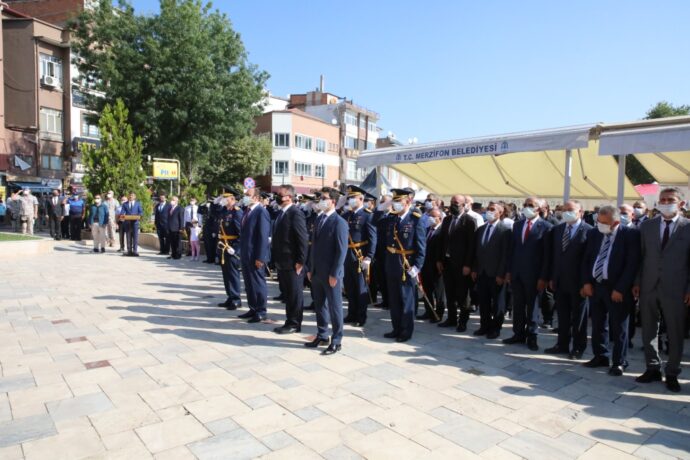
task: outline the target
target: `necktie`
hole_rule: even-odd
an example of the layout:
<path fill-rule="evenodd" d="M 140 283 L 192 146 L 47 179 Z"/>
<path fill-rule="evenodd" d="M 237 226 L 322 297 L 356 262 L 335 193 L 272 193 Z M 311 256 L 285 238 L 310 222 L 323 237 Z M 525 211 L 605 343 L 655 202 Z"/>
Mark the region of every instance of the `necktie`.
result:
<path fill-rule="evenodd" d="M 526 228 L 523 240 L 523 244 L 526 241 L 530 233 L 532 225 L 532 221 L 530 220 L 529 219 L 526 223 Z"/>
<path fill-rule="evenodd" d="M 453 233 L 453 231 L 454 231 L 458 221 L 459 221 L 459 216 L 454 216 L 449 229 L 449 233 Z"/>
<path fill-rule="evenodd" d="M 596 281 L 600 282 L 603 280 L 604 268 L 606 264 L 608 259 L 609 249 L 611 245 L 611 234 L 605 236 L 601 248 L 597 257 L 597 261 L 595 265 L 594 273 L 594 277 Z"/>
<path fill-rule="evenodd" d="M 173 207 L 171 207 L 170 211 L 170 215 L 172 215 L 174 209 L 175 209 L 174 205 Z"/>
<path fill-rule="evenodd" d="M 484 236 L 482 243 L 483 246 L 486 245 L 490 237 L 492 226 L 492 224 L 487 224 L 487 227 L 485 231 Z"/>
<path fill-rule="evenodd" d="M 247 212 L 243 215 L 242 221 L 242 225 L 244 225 L 245 221 L 247 220 L 248 216 L 251 211 L 251 208 L 247 208 Z M 194 217 L 191 219 L 194 220 Z"/>
<path fill-rule="evenodd" d="M 671 220 L 665 220 L 665 226 L 662 238 L 661 247 L 662 251 L 664 249 L 668 242 L 670 234 L 670 226 L 673 221 Z"/>
<path fill-rule="evenodd" d="M 564 252 L 567 250 L 571 237 L 572 226 L 571 225 L 567 225 L 564 230 L 562 241 L 562 251 Z"/>

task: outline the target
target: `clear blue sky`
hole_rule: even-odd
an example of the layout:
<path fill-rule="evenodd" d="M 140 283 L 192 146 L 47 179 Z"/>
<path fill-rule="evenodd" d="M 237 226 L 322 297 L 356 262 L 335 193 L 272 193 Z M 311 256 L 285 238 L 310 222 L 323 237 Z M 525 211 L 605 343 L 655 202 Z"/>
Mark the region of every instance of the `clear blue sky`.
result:
<path fill-rule="evenodd" d="M 298 0 L 218 0 L 213 5 L 227 14 L 242 37 L 251 61 L 272 74 L 267 87 L 278 96 L 308 91 L 318 86 L 320 73 L 325 75 L 326 90 L 380 113 L 379 125 L 405 141 L 412 136 L 425 142 L 602 121 L 611 122 L 640 119 L 651 106 L 663 99 L 675 104 L 690 104 L 690 3 L 686 0 L 670 1 L 606 0 L 550 1 L 360 0 L 338 1 Z M 132 0 L 137 12 L 156 12 L 159 0 Z"/>

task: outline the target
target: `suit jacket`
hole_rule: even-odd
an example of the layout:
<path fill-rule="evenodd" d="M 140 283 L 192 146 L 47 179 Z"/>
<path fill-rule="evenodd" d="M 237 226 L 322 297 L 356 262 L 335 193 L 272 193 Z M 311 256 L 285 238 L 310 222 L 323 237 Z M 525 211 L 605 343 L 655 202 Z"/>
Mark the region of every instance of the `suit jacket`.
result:
<path fill-rule="evenodd" d="M 166 202 L 161 209 L 160 203 L 155 206 L 154 213 L 154 222 L 157 230 L 162 230 L 167 231 L 170 211 L 171 206 L 170 203 Z"/>
<path fill-rule="evenodd" d="M 613 285 L 613 289 L 623 294 L 629 294 L 633 285 L 639 267 L 640 255 L 640 234 L 636 229 L 619 226 L 613 242 L 608 262 L 608 281 Z M 582 276 L 583 284 L 589 283 L 594 284 L 593 270 L 601 247 L 604 236 L 596 227 L 589 231 L 586 250 L 582 266 Z"/>
<path fill-rule="evenodd" d="M 45 198 L 45 204 L 46 212 L 49 217 L 63 217 L 66 215 L 65 210 L 63 203 L 65 196 L 58 196 L 57 198 L 58 200 L 57 205 L 53 205 L 53 198 L 55 198 L 51 195 Z"/>
<path fill-rule="evenodd" d="M 593 227 L 582 220 L 577 230 L 571 237 L 565 253 L 562 248 L 562 240 L 567 224 L 563 223 L 556 226 L 552 229 L 551 248 L 551 262 L 550 279 L 555 285 L 555 289 L 562 289 L 570 293 L 578 293 L 584 284 L 581 267 L 584 258 L 587 245 L 587 238 Z"/>
<path fill-rule="evenodd" d="M 170 232 L 178 232 L 184 228 L 184 208 L 178 205 L 173 208 L 170 204 L 168 212 L 169 215 L 167 223 L 167 230 Z"/>
<path fill-rule="evenodd" d="M 268 263 L 270 253 L 269 240 L 271 223 L 268 211 L 259 203 L 254 209 L 245 211 L 241 224 L 240 254 L 243 265 L 253 265 L 257 259 L 265 264 Z"/>
<path fill-rule="evenodd" d="M 499 277 L 503 278 L 508 270 L 508 257 L 510 249 L 511 234 L 511 228 L 500 220 L 493 224 L 493 229 L 490 237 L 488 241 L 484 242 L 486 232 L 488 228 L 488 223 L 478 228 L 475 233 L 474 252 L 472 267 L 472 271 L 478 274 L 484 274 L 492 278 Z"/>
<path fill-rule="evenodd" d="M 508 267 L 513 279 L 521 279 L 528 283 L 536 282 L 538 279 L 549 280 L 549 267 L 550 233 L 552 225 L 543 219 L 539 218 L 533 225 L 527 238 L 524 242 L 522 241 L 523 231 L 527 222 L 526 218 L 514 223 L 511 238 L 511 249 L 509 253 Z"/>
<path fill-rule="evenodd" d="M 472 263 L 472 258 L 474 254 L 474 244 L 475 240 L 474 236 L 477 226 L 476 220 L 466 213 L 462 213 L 452 232 L 450 230 L 453 219 L 452 215 L 445 216 L 441 226 L 441 242 L 438 248 L 436 256 L 436 261 L 443 261 L 448 253 L 451 259 L 458 265 L 462 267 L 466 266 L 470 267 Z"/>
<path fill-rule="evenodd" d="M 436 260 L 442 238 L 441 237 L 441 231 L 442 225 L 433 230 L 431 226 L 427 229 L 426 244 L 426 252 L 422 272 L 423 277 L 430 280 L 436 280 L 441 276 L 438 272 L 436 265 Z"/>
<path fill-rule="evenodd" d="M 680 216 L 665 248 L 661 250 L 661 231 L 664 219 L 660 216 L 657 217 L 645 220 L 639 228 L 641 243 L 641 259 L 636 284 L 640 286 L 641 296 L 657 287 L 661 295 L 676 300 L 682 300 L 683 296 L 690 293 L 690 220 Z"/>
<path fill-rule="evenodd" d="M 295 264 L 305 264 L 307 255 L 308 239 L 305 216 L 298 206 L 292 205 L 288 210 L 281 213 L 276 219 L 273 232 L 271 248 L 271 258 L 273 262 L 278 270 L 293 270 Z"/>
<path fill-rule="evenodd" d="M 345 259 L 348 249 L 348 223 L 340 216 L 335 212 L 327 217 L 324 215 L 322 224 L 318 225 L 321 219 L 317 219 L 312 238 L 312 247 L 310 251 L 310 258 L 309 265 L 312 278 L 316 278 L 327 282 L 329 276 L 341 279 L 344 274 L 344 265 Z"/>

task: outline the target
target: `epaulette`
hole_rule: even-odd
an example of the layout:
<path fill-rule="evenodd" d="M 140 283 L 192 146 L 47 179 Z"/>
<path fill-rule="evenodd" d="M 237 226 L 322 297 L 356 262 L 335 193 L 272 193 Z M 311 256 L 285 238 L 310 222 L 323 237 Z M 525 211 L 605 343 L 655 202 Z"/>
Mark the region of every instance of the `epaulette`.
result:
<path fill-rule="evenodd" d="M 420 218 L 422 217 L 422 214 L 421 213 L 417 211 L 414 211 L 410 214 L 415 217 Z"/>
<path fill-rule="evenodd" d="M 370 209 L 368 208 L 365 208 L 364 211 L 371 214 L 372 213 L 374 212 Z"/>

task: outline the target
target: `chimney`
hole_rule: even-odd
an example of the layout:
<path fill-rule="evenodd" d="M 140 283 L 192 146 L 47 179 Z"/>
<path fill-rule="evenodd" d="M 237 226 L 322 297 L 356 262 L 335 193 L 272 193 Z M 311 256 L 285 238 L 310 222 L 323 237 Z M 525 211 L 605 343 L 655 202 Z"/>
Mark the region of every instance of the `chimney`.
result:
<path fill-rule="evenodd" d="M 322 94 L 324 91 L 324 76 L 322 73 L 320 76 L 320 83 L 319 90 Z"/>

